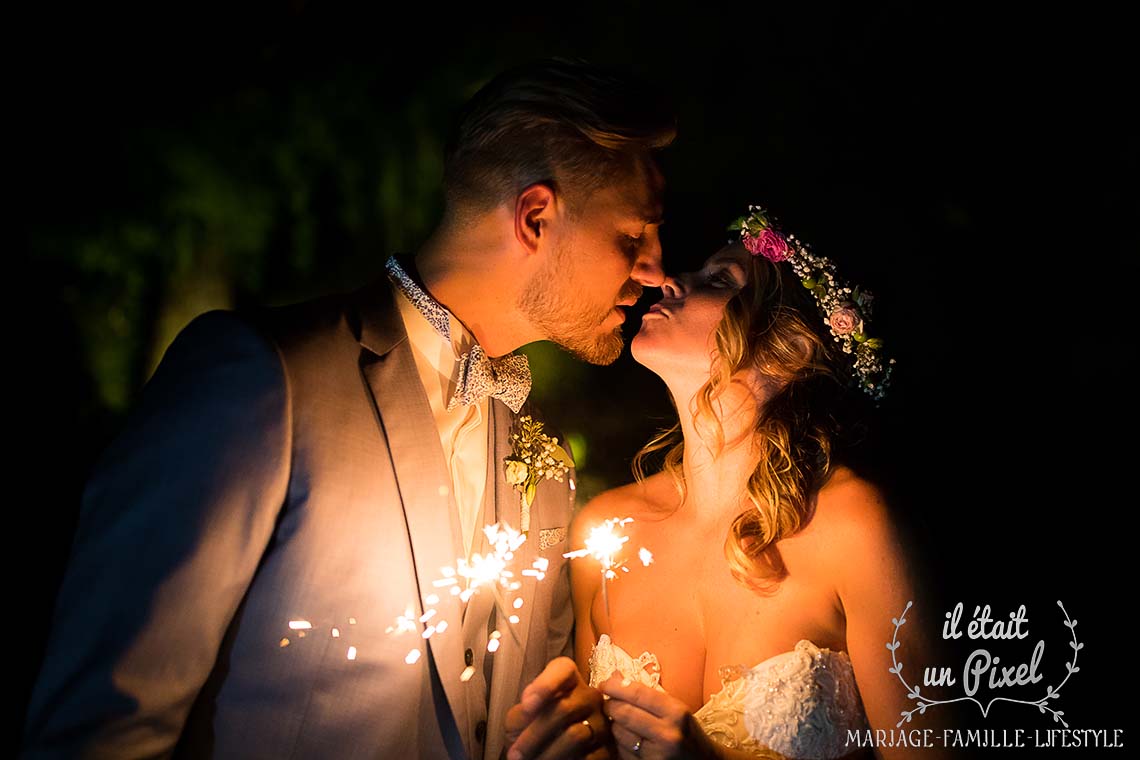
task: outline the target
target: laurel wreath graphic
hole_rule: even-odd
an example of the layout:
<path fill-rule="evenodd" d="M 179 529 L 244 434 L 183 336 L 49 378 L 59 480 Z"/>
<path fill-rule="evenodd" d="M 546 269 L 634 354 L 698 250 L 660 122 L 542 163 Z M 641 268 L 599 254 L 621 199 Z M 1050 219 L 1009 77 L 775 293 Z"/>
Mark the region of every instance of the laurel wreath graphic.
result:
<path fill-rule="evenodd" d="M 975 697 L 962 697 L 946 700 L 937 700 L 921 695 L 919 685 L 911 686 L 902 675 L 903 663 L 897 659 L 899 645 L 898 631 L 906 622 L 906 614 L 914 604 L 909 600 L 900 617 L 891 619 L 895 627 L 892 639 L 886 646 L 892 653 L 892 667 L 887 670 L 896 675 L 907 690 L 909 699 L 915 700 L 916 704 L 914 708 L 900 713 L 901 717 L 895 728 L 900 727 L 905 722 L 910 722 L 915 713 L 924 714 L 929 707 L 967 701 L 977 704 L 984 717 L 988 717 L 988 713 L 993 704 L 1000 701 L 1035 706 L 1043 713 L 1052 713 L 1054 721 L 1062 724 L 1065 728 L 1069 727 L 1063 718 L 1064 712 L 1048 706 L 1050 701 L 1059 698 L 1061 688 L 1065 686 L 1071 676 L 1080 670 L 1077 664 L 1078 653 L 1085 645 L 1077 640 L 1075 632 L 1077 620 L 1070 618 L 1061 601 L 1056 601 L 1065 617 L 1064 625 L 1070 629 L 1072 639 L 1069 644 L 1073 651 L 1072 660 L 1066 663 L 1067 672 L 1060 685 L 1055 688 L 1049 685 L 1044 696 L 1036 700 L 1021 700 L 1004 697 L 993 697 L 985 706 Z"/>

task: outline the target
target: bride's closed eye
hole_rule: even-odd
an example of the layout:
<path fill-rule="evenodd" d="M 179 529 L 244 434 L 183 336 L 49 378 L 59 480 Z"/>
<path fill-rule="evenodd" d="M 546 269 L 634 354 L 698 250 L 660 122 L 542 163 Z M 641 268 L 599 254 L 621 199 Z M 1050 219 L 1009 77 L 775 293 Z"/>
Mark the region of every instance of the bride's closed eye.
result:
<path fill-rule="evenodd" d="M 724 269 L 720 269 L 712 273 L 706 280 L 716 288 L 738 288 L 741 286 L 728 270 Z"/>

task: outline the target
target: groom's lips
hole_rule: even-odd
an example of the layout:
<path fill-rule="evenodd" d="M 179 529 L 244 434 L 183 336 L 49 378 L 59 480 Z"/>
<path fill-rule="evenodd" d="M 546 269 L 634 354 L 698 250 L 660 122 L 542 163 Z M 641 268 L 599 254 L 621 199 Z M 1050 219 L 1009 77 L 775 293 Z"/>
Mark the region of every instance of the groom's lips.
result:
<path fill-rule="evenodd" d="M 635 298 L 616 301 L 613 311 L 619 314 L 623 323 L 628 319 L 628 309 L 637 303 L 637 298 Z"/>
<path fill-rule="evenodd" d="M 659 304 L 654 304 L 648 309 L 647 314 L 659 314 L 664 317 L 669 317 L 669 311 L 663 307 Z"/>

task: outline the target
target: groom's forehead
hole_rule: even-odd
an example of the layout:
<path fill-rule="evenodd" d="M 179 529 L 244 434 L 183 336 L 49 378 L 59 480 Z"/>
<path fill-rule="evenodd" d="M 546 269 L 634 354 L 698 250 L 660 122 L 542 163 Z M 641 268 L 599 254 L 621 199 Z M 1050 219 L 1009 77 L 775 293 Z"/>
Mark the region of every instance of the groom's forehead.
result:
<path fill-rule="evenodd" d="M 622 209 L 625 214 L 644 224 L 661 224 L 664 220 L 664 177 L 653 162 L 647 162 L 639 165 L 638 169 L 619 190 L 619 196 L 622 200 Z"/>

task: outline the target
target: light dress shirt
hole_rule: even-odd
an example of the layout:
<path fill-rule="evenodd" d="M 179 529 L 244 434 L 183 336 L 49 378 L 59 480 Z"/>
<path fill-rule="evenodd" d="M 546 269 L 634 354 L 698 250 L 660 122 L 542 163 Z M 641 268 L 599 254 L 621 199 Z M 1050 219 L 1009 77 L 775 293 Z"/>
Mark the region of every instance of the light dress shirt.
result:
<path fill-rule="evenodd" d="M 490 399 L 486 397 L 476 404 L 458 406 L 447 412 L 448 402 L 454 390 L 459 357 L 475 343 L 474 336 L 449 312 L 451 342 L 446 340 L 399 289 L 393 286 L 399 311 L 406 329 L 419 376 L 428 398 L 440 439 L 447 468 L 451 478 L 449 486 L 458 510 L 466 555 L 470 559 L 478 520 L 481 512 L 487 474 Z"/>

